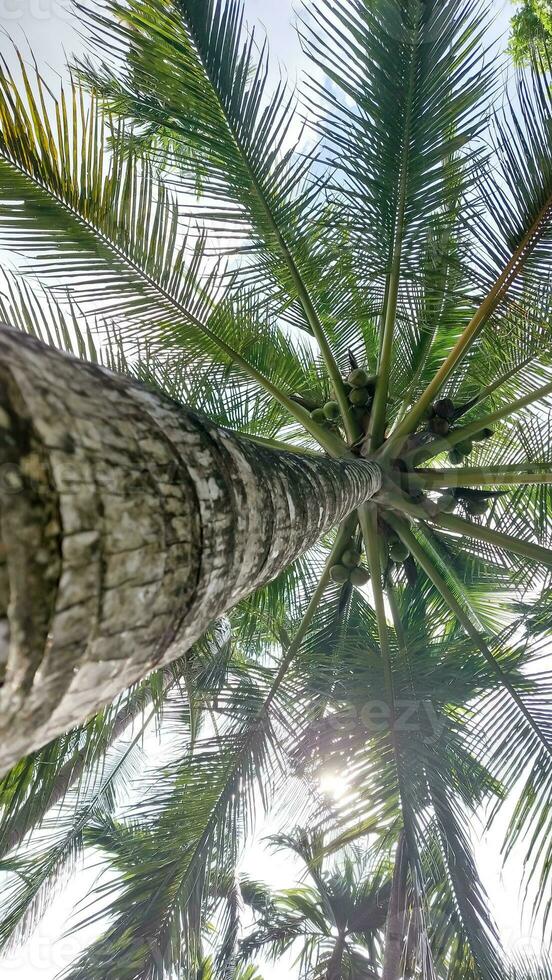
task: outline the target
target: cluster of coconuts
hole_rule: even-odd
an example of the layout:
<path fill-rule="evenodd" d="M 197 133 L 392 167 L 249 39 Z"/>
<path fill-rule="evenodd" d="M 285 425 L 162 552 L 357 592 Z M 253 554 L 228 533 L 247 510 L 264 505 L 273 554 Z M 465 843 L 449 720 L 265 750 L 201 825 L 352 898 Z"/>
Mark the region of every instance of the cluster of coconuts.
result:
<path fill-rule="evenodd" d="M 431 405 L 428 411 L 428 429 L 434 434 L 444 438 L 452 431 L 453 423 L 458 414 L 458 410 L 451 398 L 443 398 Z M 450 464 L 458 465 L 471 454 L 474 441 L 483 441 L 489 438 L 494 434 L 492 429 L 486 427 L 470 438 L 459 442 L 448 453 Z M 461 415 L 465 409 L 461 408 Z"/>
<path fill-rule="evenodd" d="M 376 377 L 368 374 L 366 370 L 357 367 L 352 370 L 344 382 L 344 387 L 354 414 L 358 419 L 362 419 L 369 413 L 376 385 Z M 318 407 L 311 411 L 311 417 L 317 424 L 335 424 L 340 418 L 340 409 L 336 400 L 330 399 L 322 407 Z"/>
<path fill-rule="evenodd" d="M 444 491 L 436 498 L 431 497 L 419 490 L 411 490 L 409 494 L 411 500 L 425 510 L 429 517 L 434 518 L 441 514 L 453 514 L 458 506 L 462 505 L 469 515 L 477 516 L 485 514 L 490 506 L 492 498 L 502 495 L 506 491 L 484 491 L 458 487 L 457 489 Z"/>
<path fill-rule="evenodd" d="M 335 583 L 344 584 L 348 582 L 358 587 L 366 585 L 369 580 L 370 576 L 369 572 L 361 566 L 361 553 L 355 548 L 350 546 L 345 549 L 341 556 L 341 560 L 330 568 L 330 577 Z"/>
<path fill-rule="evenodd" d="M 485 494 L 479 491 L 470 491 L 465 489 L 461 489 L 456 493 L 448 493 L 439 498 L 437 502 L 440 511 L 444 513 L 453 513 L 458 504 L 462 503 L 469 515 L 476 516 L 482 516 L 489 510 L 492 494 Z"/>
<path fill-rule="evenodd" d="M 353 412 L 357 417 L 361 418 L 370 411 L 376 387 L 377 376 L 369 375 L 367 371 L 362 368 L 355 368 L 350 373 L 345 384 L 349 402 L 353 407 Z"/>

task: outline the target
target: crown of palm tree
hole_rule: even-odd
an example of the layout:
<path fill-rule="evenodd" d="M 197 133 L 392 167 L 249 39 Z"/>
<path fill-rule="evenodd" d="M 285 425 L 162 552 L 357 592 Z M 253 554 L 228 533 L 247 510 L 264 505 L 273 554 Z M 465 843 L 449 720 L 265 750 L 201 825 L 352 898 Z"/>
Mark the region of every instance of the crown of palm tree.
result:
<path fill-rule="evenodd" d="M 369 854 L 361 848 L 353 847 L 345 851 L 339 861 L 330 865 L 324 860 L 323 839 L 303 831 L 272 838 L 272 845 L 281 850 L 287 850 L 299 855 L 312 882 L 277 892 L 263 894 L 263 902 L 258 901 L 259 890 L 246 886 L 243 897 L 247 903 L 248 891 L 253 891 L 257 914 L 253 926 L 240 944 L 240 956 L 247 961 L 262 953 L 276 961 L 286 952 L 294 951 L 301 976 L 338 978 L 342 976 L 355 980 L 379 976 L 379 966 L 391 886 L 389 865 L 374 866 Z"/>
<path fill-rule="evenodd" d="M 310 818 L 325 829 L 328 851 L 365 837 L 380 859 L 401 853 L 409 928 L 399 939 L 400 958 L 408 957 L 415 976 L 499 980 L 505 969 L 465 826 L 485 803 L 516 799 L 505 849 L 524 843 L 535 908 L 547 921 L 552 860 L 552 724 L 546 656 L 550 622 L 550 395 L 552 175 L 552 98 L 546 72 L 525 72 L 514 97 L 501 104 L 502 79 L 484 44 L 488 4 L 465 0 L 311 0 L 299 28 L 313 71 L 299 94 L 282 79 L 272 91 L 266 44 L 247 31 L 240 0 L 109 0 L 80 10 L 93 50 L 57 98 L 26 66 L 0 76 L 0 244 L 28 257 L 23 277 L 6 274 L 0 312 L 3 320 L 139 380 L 274 449 L 376 460 L 383 472 L 383 490 L 313 550 L 245 602 L 170 674 L 160 671 L 92 721 L 20 763 L 0 784 L 2 866 L 9 875 L 0 930 L 2 945 L 24 937 L 62 873 L 84 846 L 103 847 L 113 873 L 99 890 L 113 913 L 103 935 L 66 974 L 72 980 L 163 980 L 175 969 L 199 969 L 201 931 L 214 883 L 233 869 L 259 803 L 268 806 L 287 780 L 306 788 Z M 137 742 L 163 705 L 162 730 L 181 739 L 180 750 L 141 779 L 139 803 L 124 803 Z M 333 806 L 316 789 L 321 771 L 344 773 L 349 792 Z M 343 561 L 345 551 L 365 552 L 370 587 L 356 589 Z M 121 710 L 139 729 L 121 748 Z M 10 851 L 34 827 L 27 848 Z"/>

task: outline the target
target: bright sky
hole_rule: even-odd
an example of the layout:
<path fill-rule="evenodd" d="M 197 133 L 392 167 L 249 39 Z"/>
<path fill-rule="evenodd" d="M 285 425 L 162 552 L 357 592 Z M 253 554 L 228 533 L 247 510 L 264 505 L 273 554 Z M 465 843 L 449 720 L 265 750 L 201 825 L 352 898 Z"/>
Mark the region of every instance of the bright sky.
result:
<path fill-rule="evenodd" d="M 0 24 L 6 35 L 0 35 L 0 53 L 9 54 L 8 34 L 21 48 L 28 41 L 41 68 L 46 65 L 62 74 L 67 55 L 79 49 L 79 43 L 74 20 L 59 0 L 0 0 Z M 25 949 L 0 962 L 0 977 L 18 976 L 18 980 L 53 980 L 61 969 L 67 965 L 78 951 L 82 938 L 71 937 L 58 939 L 67 927 L 73 907 L 94 880 L 94 870 L 83 870 L 74 884 L 65 889 L 49 910 L 34 938 Z M 495 914 L 508 949 L 536 949 L 529 927 L 521 925 L 519 907 L 520 886 L 518 868 L 511 866 L 504 878 L 500 872 L 499 833 L 495 832 L 479 844 L 479 859 L 484 879 L 490 892 Z M 251 22 L 261 22 L 268 33 L 272 53 L 293 77 L 300 68 L 301 54 L 297 39 L 290 25 L 293 8 L 299 5 L 288 0 L 245 0 Z M 264 878 L 275 887 L 284 887 L 294 875 L 293 867 L 281 855 L 269 857 L 258 841 L 247 858 L 247 872 L 258 878 Z M 496 13 L 494 31 L 497 37 L 506 35 L 511 8 L 509 0 L 495 0 Z M 294 980 L 296 974 L 289 965 L 280 964 L 275 968 L 264 967 L 264 980 Z"/>

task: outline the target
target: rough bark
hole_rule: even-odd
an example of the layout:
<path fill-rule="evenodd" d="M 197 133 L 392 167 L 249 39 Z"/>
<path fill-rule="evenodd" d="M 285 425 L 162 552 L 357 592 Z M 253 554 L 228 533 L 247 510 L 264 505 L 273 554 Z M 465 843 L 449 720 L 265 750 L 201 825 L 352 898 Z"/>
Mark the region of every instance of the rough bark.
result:
<path fill-rule="evenodd" d="M 337 461 L 270 450 L 220 428 L 137 384 L 55 351 L 15 331 L 0 327 L 0 668 L 3 684 L 0 701 L 0 772 L 65 730 L 79 724 L 152 669 L 175 658 L 194 643 L 216 617 L 274 577 L 329 529 L 379 489 L 382 475 L 375 464 L 360 460 Z"/>

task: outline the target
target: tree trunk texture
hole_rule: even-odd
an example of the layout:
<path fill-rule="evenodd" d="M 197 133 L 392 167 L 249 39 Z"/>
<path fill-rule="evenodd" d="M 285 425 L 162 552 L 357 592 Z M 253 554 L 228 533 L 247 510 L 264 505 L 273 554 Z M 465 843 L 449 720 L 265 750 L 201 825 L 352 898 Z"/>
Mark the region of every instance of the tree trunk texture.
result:
<path fill-rule="evenodd" d="M 399 840 L 395 857 L 395 865 L 387 919 L 382 980 L 402 980 L 404 973 L 405 936 L 407 912 L 407 876 L 408 868 L 405 836 L 403 832 Z"/>
<path fill-rule="evenodd" d="M 0 327 L 0 773 L 65 730 L 80 724 L 131 684 L 189 649 L 214 619 L 275 576 L 382 486 L 379 466 L 363 460 L 339 461 L 270 450 L 214 425 L 148 389 L 97 366 L 78 361 L 16 331 Z"/>
<path fill-rule="evenodd" d="M 340 932 L 336 940 L 328 966 L 326 976 L 326 980 L 342 980 L 342 972 L 343 960 L 346 944 L 346 938 L 344 933 Z"/>

